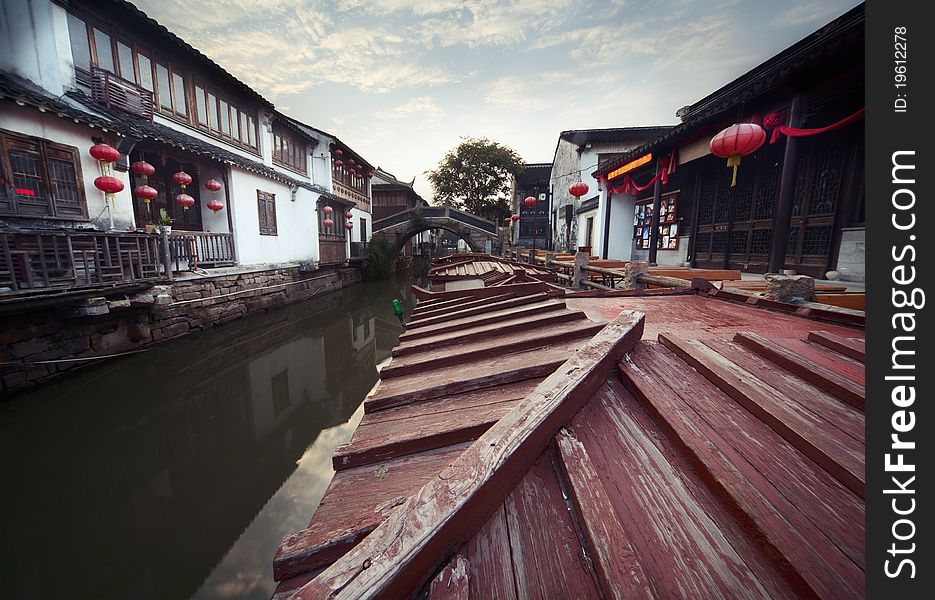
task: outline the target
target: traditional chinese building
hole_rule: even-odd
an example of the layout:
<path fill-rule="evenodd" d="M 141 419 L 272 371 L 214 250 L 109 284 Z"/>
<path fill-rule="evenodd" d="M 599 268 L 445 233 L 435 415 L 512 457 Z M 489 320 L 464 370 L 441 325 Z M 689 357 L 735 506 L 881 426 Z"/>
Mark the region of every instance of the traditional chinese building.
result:
<path fill-rule="evenodd" d="M 608 252 L 618 252 L 616 245 L 625 224 L 620 221 L 619 215 L 607 213 L 601 199 L 598 181 L 591 176 L 592 169 L 602 162 L 610 160 L 669 130 L 671 126 L 653 126 L 574 130 L 564 131 L 559 135 L 551 167 L 550 179 L 552 224 L 551 232 L 555 250 L 575 252 L 576 246 L 590 247 L 592 254 L 607 257 Z M 573 197 L 569 191 L 570 186 L 579 181 L 588 185 L 588 192 L 580 198 Z"/>
<path fill-rule="evenodd" d="M 191 269 L 264 264 L 343 265 L 348 259 L 350 241 L 365 239 L 371 211 L 369 177 L 373 167 L 339 139 L 280 113 L 268 100 L 129 3 L 121 0 L 89 1 L 3 0 L 4 20 L 0 27 L 4 47 L 0 61 L 0 141 L 4 147 L 0 167 L 0 213 L 5 251 L 0 258 L 0 286 L 14 292 L 41 287 L 68 287 L 158 278 Z M 87 150 L 94 145 L 110 146 L 119 152 L 116 162 L 98 162 Z M 145 231 L 171 222 L 166 241 Z M 108 198 L 94 180 L 107 176 Z"/>
<path fill-rule="evenodd" d="M 610 258 L 644 259 L 661 264 L 689 263 L 700 268 L 728 268 L 760 273 L 787 270 L 822 278 L 830 271 L 838 271 L 845 279 L 864 280 L 864 208 L 863 163 L 864 148 L 864 5 L 860 5 L 696 103 L 678 110 L 683 123 L 612 160 L 604 160 L 592 174 L 602 182 L 601 198 L 612 213 L 629 222 L 626 235 L 617 234 Z M 742 154 L 736 174 L 732 166 L 738 160 L 712 154 L 712 146 L 721 154 Z M 744 130 L 734 150 L 724 145 L 739 129 Z M 728 137 L 713 144 L 711 139 L 723 132 Z"/>
<path fill-rule="evenodd" d="M 426 201 L 413 189 L 414 179 L 408 183 L 400 180 L 390 173 L 377 167 L 371 182 L 373 206 L 373 219 L 377 221 L 408 210 L 427 205 Z M 429 236 L 419 233 L 403 246 L 403 256 L 411 256 L 416 248 L 420 248 L 423 241 L 427 241 Z"/>
<path fill-rule="evenodd" d="M 520 220 L 514 226 L 513 243 L 525 247 L 550 248 L 551 237 L 549 223 L 549 209 L 551 194 L 549 179 L 552 165 L 548 163 L 526 163 L 522 172 L 513 180 L 512 199 L 512 213 L 520 216 Z M 535 202 L 532 206 L 526 205 L 526 198 L 534 198 Z"/>

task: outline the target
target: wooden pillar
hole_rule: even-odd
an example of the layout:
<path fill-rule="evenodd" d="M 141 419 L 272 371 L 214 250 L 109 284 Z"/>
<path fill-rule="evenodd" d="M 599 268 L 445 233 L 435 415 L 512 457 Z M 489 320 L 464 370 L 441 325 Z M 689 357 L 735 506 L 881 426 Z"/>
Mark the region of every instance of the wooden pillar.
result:
<path fill-rule="evenodd" d="M 656 164 L 656 173 L 657 177 L 654 186 L 654 192 L 652 208 L 652 215 L 650 231 L 650 242 L 648 261 L 650 265 L 655 265 L 657 258 L 657 247 L 659 231 L 659 213 L 661 205 L 661 189 L 662 185 L 661 180 L 658 176 L 661 169 L 661 159 L 657 159 Z"/>
<path fill-rule="evenodd" d="M 798 159 L 797 152 L 798 142 L 797 138 L 786 136 L 782 170 L 780 177 L 780 187 L 773 228 L 770 257 L 767 272 L 774 273 L 779 273 L 782 269 L 785 262 L 788 237 L 794 199 Z M 793 98 L 790 110 L 789 125 L 793 127 L 800 127 L 802 107 L 800 94 L 796 94 Z"/>
<path fill-rule="evenodd" d="M 173 280 L 173 272 L 169 240 L 169 235 L 162 229 L 160 233 L 161 251 L 163 264 L 166 276 L 170 281 Z"/>
<path fill-rule="evenodd" d="M 695 178 L 695 183 L 692 197 L 693 197 L 692 217 L 688 253 L 687 259 L 693 267 L 696 265 L 696 246 L 698 231 L 698 222 L 700 211 L 702 176 L 701 172 L 697 172 Z"/>
<path fill-rule="evenodd" d="M 609 240 L 610 224 L 611 206 L 613 191 L 612 191 L 610 182 L 605 183 L 608 187 L 607 192 L 607 200 L 604 212 L 604 223 L 601 258 L 605 259 L 609 259 Z"/>

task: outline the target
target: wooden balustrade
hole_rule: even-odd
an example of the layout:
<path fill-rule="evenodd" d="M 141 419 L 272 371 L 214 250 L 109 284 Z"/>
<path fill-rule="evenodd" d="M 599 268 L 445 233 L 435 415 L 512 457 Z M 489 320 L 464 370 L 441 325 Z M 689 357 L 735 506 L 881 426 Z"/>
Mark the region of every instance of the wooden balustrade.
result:
<path fill-rule="evenodd" d="M 236 261 L 234 250 L 233 234 L 227 233 L 221 233 L 173 230 L 169 237 L 170 255 L 173 262 L 175 271 L 190 270 L 198 268 L 210 268 L 234 265 Z"/>

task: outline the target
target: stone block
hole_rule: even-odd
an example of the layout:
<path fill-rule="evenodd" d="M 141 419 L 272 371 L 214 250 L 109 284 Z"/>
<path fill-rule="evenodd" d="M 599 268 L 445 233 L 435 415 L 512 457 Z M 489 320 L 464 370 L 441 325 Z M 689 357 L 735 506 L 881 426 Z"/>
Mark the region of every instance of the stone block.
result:
<path fill-rule="evenodd" d="M 172 296 L 167 294 L 160 294 L 155 296 L 154 301 L 154 305 L 164 305 L 171 304 L 173 300 Z"/>
<path fill-rule="evenodd" d="M 128 339 L 133 342 L 145 342 L 152 339 L 151 329 L 149 323 L 138 323 L 132 323 L 128 325 L 127 330 Z"/>
<path fill-rule="evenodd" d="M 111 300 L 107 303 L 108 308 L 111 310 L 129 309 L 131 306 L 131 302 L 129 298 L 125 299 Z"/>
<path fill-rule="evenodd" d="M 640 290 L 646 288 L 646 284 L 642 283 L 639 278 L 641 275 L 649 273 L 649 263 L 644 261 L 631 261 L 626 264 L 623 269 L 624 275 L 622 285 L 622 289 L 627 290 Z"/>
<path fill-rule="evenodd" d="M 766 297 L 772 299 L 784 302 L 788 302 L 815 301 L 815 282 L 814 278 L 803 275 L 782 275 L 770 274 L 765 277 L 767 283 L 765 293 Z"/>
<path fill-rule="evenodd" d="M 139 307 L 152 305 L 155 300 L 155 296 L 151 293 L 146 292 L 137 294 L 129 298 L 130 305 L 133 307 Z"/>
<path fill-rule="evenodd" d="M 49 346 L 49 340 L 46 338 L 34 338 L 11 345 L 9 349 L 15 357 L 22 358 L 30 356 L 47 350 Z"/>

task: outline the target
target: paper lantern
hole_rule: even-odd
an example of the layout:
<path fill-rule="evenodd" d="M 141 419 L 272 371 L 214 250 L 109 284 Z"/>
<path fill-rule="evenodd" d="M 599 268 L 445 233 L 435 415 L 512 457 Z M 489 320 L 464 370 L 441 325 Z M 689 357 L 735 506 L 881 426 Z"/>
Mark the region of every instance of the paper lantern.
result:
<path fill-rule="evenodd" d="M 727 166 L 733 168 L 731 187 L 736 185 L 737 170 L 741 161 L 741 157 L 751 154 L 761 147 L 766 139 L 766 131 L 760 126 L 753 123 L 740 123 L 732 125 L 718 133 L 709 143 L 710 150 L 718 157 L 727 159 Z"/>
<path fill-rule="evenodd" d="M 205 187 L 210 191 L 215 192 L 219 191 L 222 187 L 221 183 L 214 179 L 210 179 L 204 183 Z"/>
<path fill-rule="evenodd" d="M 134 188 L 134 196 L 144 201 L 144 202 L 148 207 L 153 199 L 157 198 L 158 192 L 155 188 L 147 185 L 140 185 Z"/>
<path fill-rule="evenodd" d="M 216 213 L 224 208 L 224 204 L 214 198 L 206 203 L 206 206 L 215 213 Z"/>
<path fill-rule="evenodd" d="M 187 194 L 183 193 L 176 196 L 176 203 L 181 206 L 182 206 L 184 211 L 186 211 L 195 204 L 195 199 L 191 196 Z"/>
<path fill-rule="evenodd" d="M 192 177 L 184 171 L 180 171 L 172 175 L 173 181 L 178 184 L 183 191 L 190 184 L 192 183 Z"/>
<path fill-rule="evenodd" d="M 98 144 L 91 147 L 89 151 L 90 155 L 97 160 L 103 163 L 110 163 L 117 162 L 120 158 L 120 152 L 114 148 L 106 144 Z"/>
<path fill-rule="evenodd" d="M 579 199 L 582 196 L 588 193 L 589 187 L 586 183 L 579 181 L 572 184 L 569 188 L 569 193 Z"/>

